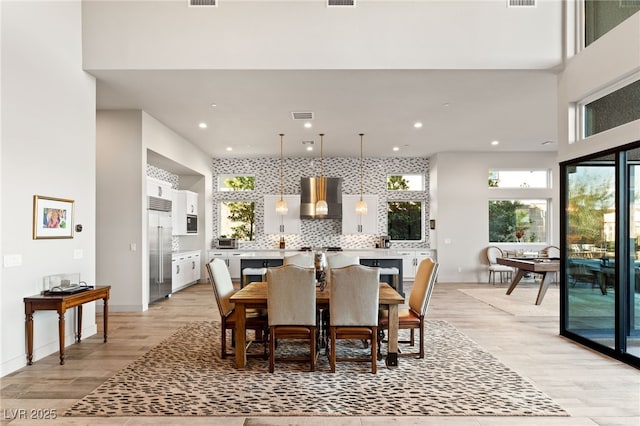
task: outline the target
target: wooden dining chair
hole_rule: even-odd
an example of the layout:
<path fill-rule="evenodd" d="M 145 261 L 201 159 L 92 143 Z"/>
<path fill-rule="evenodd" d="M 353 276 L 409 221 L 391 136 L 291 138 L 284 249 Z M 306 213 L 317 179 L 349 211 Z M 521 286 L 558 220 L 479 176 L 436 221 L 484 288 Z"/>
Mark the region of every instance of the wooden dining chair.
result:
<path fill-rule="evenodd" d="M 421 261 L 418 267 L 415 279 L 409 297 L 409 307 L 406 309 L 399 309 L 399 329 L 410 329 L 410 335 L 409 340 L 404 340 L 397 342 L 403 344 L 415 345 L 415 330 L 419 330 L 419 348 L 418 352 L 400 352 L 399 355 L 406 356 L 418 356 L 418 358 L 424 358 L 424 351 L 425 341 L 424 320 L 432 292 L 436 281 L 439 264 L 428 258 Z M 378 358 L 381 359 L 380 343 L 384 340 L 384 330 L 388 330 L 389 324 L 388 310 L 381 310 L 379 322 L 380 331 L 378 351 Z"/>
<path fill-rule="evenodd" d="M 336 362 L 370 362 L 372 374 L 377 374 L 377 357 L 376 353 L 377 343 L 379 295 L 379 269 L 360 265 L 350 265 L 340 268 L 330 269 L 330 288 L 331 294 L 329 322 L 329 337 L 331 373 L 336 371 Z M 337 340 L 349 340 L 363 340 L 371 342 L 370 357 L 337 357 Z"/>
<path fill-rule="evenodd" d="M 221 359 L 234 354 L 227 352 L 227 331 L 231 329 L 231 341 L 235 342 L 235 330 L 237 313 L 235 309 L 235 304 L 228 299 L 236 292 L 233 286 L 232 280 L 226 263 L 221 259 L 217 258 L 206 264 L 209 280 L 211 282 L 221 319 Z M 255 331 L 255 338 L 247 343 L 258 342 L 263 343 L 264 347 L 264 352 L 261 356 L 266 359 L 267 355 L 267 344 L 268 320 L 264 310 L 254 309 L 247 309 L 246 316 L 246 329 Z"/>
<path fill-rule="evenodd" d="M 295 362 L 306 361 L 310 362 L 310 370 L 315 372 L 315 364 L 317 353 L 316 346 L 316 296 L 315 273 L 314 268 L 304 268 L 294 265 L 284 265 L 280 267 L 270 268 L 267 272 L 267 299 L 270 342 L 269 359 L 269 372 L 274 372 L 276 361 Z M 277 356 L 276 349 L 276 342 L 282 339 L 302 339 L 309 340 L 309 357 L 295 356 Z"/>

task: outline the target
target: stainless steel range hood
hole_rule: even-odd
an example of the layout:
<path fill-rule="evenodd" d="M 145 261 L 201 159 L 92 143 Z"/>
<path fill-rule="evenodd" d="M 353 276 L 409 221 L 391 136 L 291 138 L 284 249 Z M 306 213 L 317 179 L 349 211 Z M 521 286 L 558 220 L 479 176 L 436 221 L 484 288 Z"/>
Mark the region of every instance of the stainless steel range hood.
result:
<path fill-rule="evenodd" d="M 303 177 L 301 180 L 301 198 L 300 217 L 303 219 L 342 219 L 342 191 L 341 186 L 342 182 L 342 178 L 321 177 Z M 326 188 L 326 201 L 328 205 L 328 215 L 315 215 L 315 204 L 318 200 L 319 182 L 320 179 L 325 179 L 326 183 L 324 187 Z"/>

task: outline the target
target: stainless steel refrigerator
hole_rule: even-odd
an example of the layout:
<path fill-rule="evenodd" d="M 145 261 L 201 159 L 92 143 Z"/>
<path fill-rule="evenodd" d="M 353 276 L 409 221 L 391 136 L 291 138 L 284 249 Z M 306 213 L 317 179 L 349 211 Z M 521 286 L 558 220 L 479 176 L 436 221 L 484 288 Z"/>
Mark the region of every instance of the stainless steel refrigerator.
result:
<path fill-rule="evenodd" d="M 155 197 L 148 197 L 148 229 L 149 275 L 149 303 L 159 300 L 171 294 L 172 290 L 172 242 L 171 201 Z"/>

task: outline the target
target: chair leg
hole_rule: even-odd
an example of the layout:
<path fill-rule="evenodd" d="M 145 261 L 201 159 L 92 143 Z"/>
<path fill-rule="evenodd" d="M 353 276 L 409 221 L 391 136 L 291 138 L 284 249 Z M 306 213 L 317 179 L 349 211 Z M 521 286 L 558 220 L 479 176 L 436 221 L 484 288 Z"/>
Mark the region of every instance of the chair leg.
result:
<path fill-rule="evenodd" d="M 311 327 L 310 340 L 310 371 L 315 371 L 316 351 L 316 327 Z"/>
<path fill-rule="evenodd" d="M 330 326 L 330 339 L 329 339 L 331 347 L 330 348 L 330 364 L 331 372 L 335 374 L 336 366 L 336 330 L 334 326 Z"/>
<path fill-rule="evenodd" d="M 377 374 L 377 356 L 376 352 L 377 344 L 377 331 L 378 327 L 373 327 L 372 329 L 371 340 L 372 338 L 371 347 L 371 354 L 372 372 L 373 374 Z"/>
<path fill-rule="evenodd" d="M 273 374 L 275 367 L 275 346 L 276 336 L 275 327 L 270 327 L 269 340 L 270 347 L 269 354 L 269 372 Z"/>
<path fill-rule="evenodd" d="M 221 337 L 221 357 L 222 359 L 226 359 L 227 355 L 226 348 L 226 340 L 227 330 L 226 330 L 223 325 L 221 332 L 222 330 Z"/>
<path fill-rule="evenodd" d="M 419 358 L 423 359 L 425 354 L 424 345 L 425 345 L 424 326 L 424 316 L 422 316 L 420 320 L 420 328 L 419 332 L 420 336 L 419 337 L 420 345 L 419 354 Z"/>

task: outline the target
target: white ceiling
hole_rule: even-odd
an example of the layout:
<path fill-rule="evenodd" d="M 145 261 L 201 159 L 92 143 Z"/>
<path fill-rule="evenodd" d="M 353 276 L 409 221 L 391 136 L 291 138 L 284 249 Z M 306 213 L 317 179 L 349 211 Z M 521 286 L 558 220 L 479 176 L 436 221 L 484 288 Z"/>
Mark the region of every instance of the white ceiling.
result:
<path fill-rule="evenodd" d="M 97 78 L 97 109 L 143 109 L 213 157 L 259 157 L 279 155 L 279 133 L 285 133 L 285 156 L 319 156 L 319 133 L 324 133 L 324 156 L 359 156 L 359 132 L 364 133 L 365 157 L 404 156 L 425 157 L 441 151 L 544 151 L 557 149 L 555 143 L 543 145 L 546 141 L 557 141 L 556 75 L 546 71 L 403 70 L 241 71 L 225 70 L 181 71 L 92 71 Z M 294 111 L 313 112 L 312 129 L 304 129 L 304 122 L 291 118 Z M 307 152 L 301 141 L 315 140 L 315 152 Z M 412 126 L 417 120 L 424 124 L 420 130 Z M 208 123 L 206 129 L 198 128 L 200 122 Z M 493 139 L 501 143 L 496 147 L 490 145 Z"/>
<path fill-rule="evenodd" d="M 214 157 L 258 157 L 279 155 L 279 133 L 285 133 L 285 156 L 319 156 L 319 133 L 325 133 L 324 154 L 328 156 L 359 156 L 359 132 L 365 133 L 363 154 L 368 157 L 408 156 L 425 157 L 441 151 L 556 151 L 556 143 L 542 144 L 557 139 L 557 78 L 553 70 L 562 65 L 562 1 L 556 0 L 537 1 L 535 7 L 509 8 L 506 0 L 392 0 L 359 0 L 356 8 L 327 8 L 324 0 L 221 1 L 216 8 L 189 8 L 186 0 L 162 1 L 83 1 L 83 67 L 97 78 L 97 105 L 99 109 L 142 109 Z M 303 122 L 292 119 L 291 112 L 313 112 L 312 129 L 304 129 Z M 316 149 L 311 153 L 305 151 L 302 141 L 314 140 Z M 424 123 L 420 130 L 412 126 L 417 121 Z M 208 123 L 207 129 L 197 128 L 200 122 Z M 497 147 L 489 145 L 494 140 L 501 142 Z"/>

